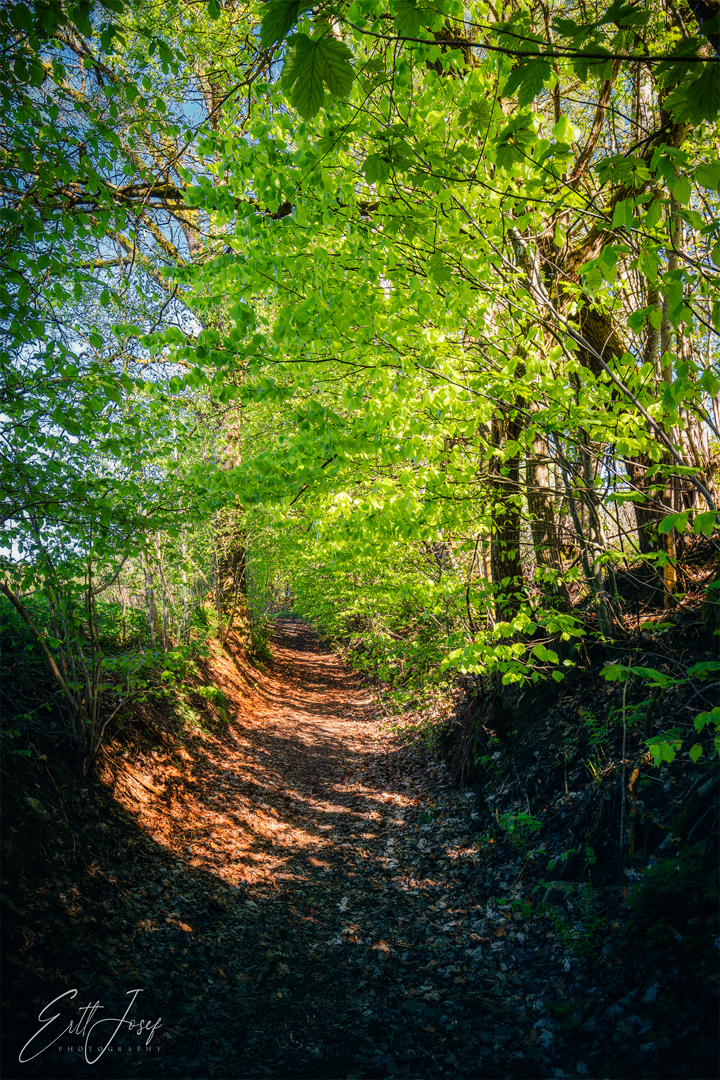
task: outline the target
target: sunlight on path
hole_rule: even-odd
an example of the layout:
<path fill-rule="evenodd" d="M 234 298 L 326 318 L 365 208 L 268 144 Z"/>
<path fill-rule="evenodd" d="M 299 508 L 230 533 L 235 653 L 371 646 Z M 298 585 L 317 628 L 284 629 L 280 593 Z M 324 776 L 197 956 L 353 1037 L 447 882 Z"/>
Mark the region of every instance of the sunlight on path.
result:
<path fill-rule="evenodd" d="M 208 1075 L 325 1078 L 404 1075 L 533 1077 L 544 1074 L 552 1058 L 553 1040 L 532 1023 L 533 1010 L 541 1008 L 541 983 L 531 969 L 547 965 L 549 945 L 519 916 L 490 911 L 477 888 L 475 829 L 466 792 L 451 791 L 446 766 L 394 745 L 382 728 L 373 698 L 303 622 L 277 620 L 271 670 L 262 673 L 246 667 L 240 650 L 228 649 L 212 657 L 213 681 L 228 697 L 230 723 L 185 752 L 163 806 L 149 799 L 131 806 L 140 827 L 185 868 L 177 880 L 176 908 L 163 920 L 187 932 L 187 969 L 207 970 L 207 990 L 196 995 L 189 1010 L 202 1009 L 210 991 L 223 1005 L 215 1038 L 223 1064 Z M 159 918 L 146 920 L 148 933 L 162 926 Z M 507 868 L 509 879 L 517 876 L 520 866 Z M 522 956 L 528 962 L 525 971 L 515 966 Z"/>

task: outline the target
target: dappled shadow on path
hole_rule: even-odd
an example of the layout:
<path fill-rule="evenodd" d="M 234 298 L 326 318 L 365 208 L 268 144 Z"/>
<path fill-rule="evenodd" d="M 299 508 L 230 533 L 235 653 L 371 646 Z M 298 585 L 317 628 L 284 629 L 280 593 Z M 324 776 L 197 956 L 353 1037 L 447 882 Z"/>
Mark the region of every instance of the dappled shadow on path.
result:
<path fill-rule="evenodd" d="M 233 885 L 270 881 L 274 886 L 297 877 L 333 855 L 337 829 L 356 826 L 379 817 L 383 799 L 375 792 L 349 790 L 348 779 L 377 753 L 376 707 L 370 696 L 332 653 L 325 651 L 307 625 L 293 620 L 278 620 L 274 643 L 272 668 L 250 687 L 242 664 L 226 653 L 214 658 L 213 677 L 228 697 L 231 722 L 223 736 L 205 739 L 197 751 L 197 777 L 199 786 L 191 818 L 197 820 L 203 812 L 216 815 L 204 841 L 197 836 L 187 846 L 192 863 L 208 866 Z M 184 813 L 189 811 L 187 792 L 182 793 Z"/>
<path fill-rule="evenodd" d="M 35 948 L 31 1013 L 67 986 L 80 986 L 80 999 L 104 997 L 108 1008 L 119 1009 L 127 989 L 142 985 L 147 1013 L 164 1017 L 156 1054 L 106 1056 L 91 1068 L 77 1052 L 41 1055 L 23 1076 L 339 1077 L 476 1075 L 477 1048 L 487 986 L 467 968 L 482 940 L 470 925 L 477 902 L 468 893 L 468 881 L 438 867 L 436 850 L 423 839 L 420 812 L 428 810 L 427 765 L 388 745 L 379 728 L 373 697 L 303 622 L 277 620 L 272 665 L 266 673 L 250 670 L 234 645 L 212 657 L 213 682 L 227 695 L 229 721 L 186 739 L 177 754 L 160 755 L 144 786 L 124 786 L 114 773 L 113 805 L 105 788 L 95 792 L 103 810 L 85 831 L 92 847 L 58 905 L 56 924 L 75 934 L 77 948 L 47 941 Z M 496 1076 L 539 1076 L 530 1046 L 511 1061 L 495 1053 Z M 497 964 L 489 979 L 511 999 L 516 992 Z M 454 826 L 455 841 L 470 821 Z"/>

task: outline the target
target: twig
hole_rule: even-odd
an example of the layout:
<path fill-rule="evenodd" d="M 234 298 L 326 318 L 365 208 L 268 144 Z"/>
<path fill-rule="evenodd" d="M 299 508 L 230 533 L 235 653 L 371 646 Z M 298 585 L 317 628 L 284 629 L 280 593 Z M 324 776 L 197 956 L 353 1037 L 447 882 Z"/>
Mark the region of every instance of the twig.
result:
<path fill-rule="evenodd" d="M 531 810 L 528 796 L 527 791 L 524 787 L 520 778 L 517 768 L 514 766 L 519 786 L 521 790 L 525 796 L 527 807 L 528 814 L 530 814 Z"/>
<path fill-rule="evenodd" d="M 300 489 L 296 495 L 288 505 L 291 506 L 298 500 L 305 490 L 309 487 L 309 483 L 305 483 Z M 319 469 L 323 470 L 337 458 L 337 453 L 321 465 Z"/>
<path fill-rule="evenodd" d="M 144 780 L 134 772 L 126 765 L 119 770 L 121 774 L 124 772 L 132 779 L 141 785 L 153 794 L 160 795 L 164 794 L 164 788 L 158 788 Z"/>
<path fill-rule="evenodd" d="M 689 708 L 691 702 L 695 700 L 698 697 L 703 697 L 705 691 L 715 687 L 720 686 L 720 682 L 716 681 L 701 688 L 696 691 L 686 704 L 684 708 Z M 705 700 L 712 704 L 712 699 L 705 698 Z"/>
<path fill-rule="evenodd" d="M 688 834 L 686 843 L 689 846 L 691 836 L 700 823 L 713 811 L 717 810 L 717 807 L 715 805 L 711 805 L 701 816 L 695 823 Z"/>

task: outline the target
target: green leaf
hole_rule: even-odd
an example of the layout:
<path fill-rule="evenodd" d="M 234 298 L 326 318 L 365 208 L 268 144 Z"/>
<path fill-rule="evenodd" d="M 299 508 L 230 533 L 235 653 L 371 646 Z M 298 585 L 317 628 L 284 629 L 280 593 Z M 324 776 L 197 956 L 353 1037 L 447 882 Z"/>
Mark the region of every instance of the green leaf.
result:
<path fill-rule="evenodd" d="M 211 19 L 215 20 L 219 19 L 221 13 L 221 9 L 218 0 L 209 0 L 208 7 L 208 13 Z"/>
<path fill-rule="evenodd" d="M 632 224 L 633 199 L 623 200 L 618 202 L 614 209 L 612 221 L 612 228 L 628 227 Z"/>
<path fill-rule="evenodd" d="M 714 121 L 720 113 L 720 65 L 714 62 L 707 65 L 706 69 L 696 74 L 689 75 L 670 93 L 665 102 L 665 108 L 672 113 L 675 120 L 686 120 L 692 124 L 699 124 L 704 120 Z"/>
<path fill-rule="evenodd" d="M 623 0 L 613 0 L 612 4 L 600 18 L 597 24 L 601 26 L 610 23 L 615 23 L 622 28 L 634 25 L 643 25 L 649 20 L 649 12 L 634 3 L 627 3 Z"/>
<path fill-rule="evenodd" d="M 625 683 L 625 680 L 636 675 L 644 679 L 649 686 L 667 687 L 678 683 L 678 679 L 673 679 L 661 672 L 656 671 L 653 667 L 629 667 L 625 664 L 606 664 L 599 674 L 610 683 Z"/>
<path fill-rule="evenodd" d="M 303 34 L 294 35 L 292 50 L 283 73 L 283 82 L 292 87 L 290 98 L 293 105 L 304 119 L 310 119 L 316 115 L 324 101 L 324 85 L 334 96 L 343 97 L 349 94 L 354 77 L 353 67 L 350 62 L 352 54 L 346 46 L 331 35 L 325 26 L 312 39 Z"/>
<path fill-rule="evenodd" d="M 680 729 L 672 729 L 668 731 L 659 733 L 656 737 L 646 740 L 646 744 L 654 759 L 654 764 L 657 765 L 662 761 L 670 763 L 675 759 L 676 753 L 682 746 L 682 741 Z"/>
<path fill-rule="evenodd" d="M 608 681 L 626 681 L 633 673 L 633 669 L 620 664 L 611 664 L 606 666 L 601 670 L 600 675 Z"/>
<path fill-rule="evenodd" d="M 558 34 L 567 37 L 573 37 L 583 30 L 583 24 L 567 18 L 558 17 L 553 19 L 553 27 Z"/>
<path fill-rule="evenodd" d="M 707 711 L 699 713 L 694 719 L 693 723 L 697 732 L 701 733 L 705 727 L 712 725 L 716 727 L 720 727 L 720 707 L 716 706 L 712 711 Z"/>
<path fill-rule="evenodd" d="M 362 171 L 369 183 L 381 183 L 388 179 L 392 173 L 392 163 L 389 158 L 378 154 L 373 154 L 368 157 L 363 164 Z"/>
<path fill-rule="evenodd" d="M 658 529 L 661 534 L 669 534 L 674 527 L 678 532 L 683 532 L 687 525 L 689 515 L 689 511 L 678 514 L 671 514 L 664 517 L 660 523 Z"/>
<path fill-rule="evenodd" d="M 685 205 L 689 202 L 691 195 L 691 186 L 687 176 L 680 176 L 673 186 L 672 193 L 679 203 Z"/>
<path fill-rule="evenodd" d="M 579 129 L 575 127 L 567 116 L 562 115 L 552 129 L 553 136 L 558 142 L 568 145 L 577 140 L 579 133 Z"/>
<path fill-rule="evenodd" d="M 416 37 L 426 26 L 426 17 L 432 13 L 427 11 L 427 15 L 410 0 L 398 0 L 395 6 L 394 28 L 397 36 Z"/>
<path fill-rule="evenodd" d="M 283 71 L 283 82 L 289 81 L 292 85 L 290 98 L 293 105 L 303 118 L 310 119 L 317 114 L 324 101 L 324 90 L 322 74 L 322 66 L 319 61 L 317 44 L 304 34 L 299 34 L 294 37 L 292 52 Z"/>
<path fill-rule="evenodd" d="M 720 380 L 712 369 L 709 366 L 704 372 L 699 381 L 704 390 L 712 396 L 715 396 L 720 390 Z"/>
<path fill-rule="evenodd" d="M 645 326 L 648 315 L 648 308 L 644 308 L 634 312 L 628 317 L 627 322 L 628 327 L 634 332 L 638 332 Z"/>
<path fill-rule="evenodd" d="M 288 33 L 297 22 L 301 15 L 312 8 L 313 4 L 298 0 L 271 0 L 265 5 L 261 26 L 260 44 L 262 49 L 266 49 L 285 38 Z"/>
<path fill-rule="evenodd" d="M 720 670 L 720 661 L 702 661 L 692 665 L 687 671 L 687 674 L 694 678 L 704 679 L 708 676 Z"/>
<path fill-rule="evenodd" d="M 704 163 L 695 168 L 694 175 L 696 182 L 702 186 L 716 191 L 720 191 L 720 161 L 716 161 L 709 163 Z"/>
<path fill-rule="evenodd" d="M 29 33 L 33 31 L 33 21 L 30 9 L 22 2 L 10 7 L 9 14 L 9 18 L 12 25 L 19 31 Z"/>
<path fill-rule="evenodd" d="M 662 323 L 662 309 L 659 307 L 652 307 L 649 313 L 649 321 L 651 326 L 656 329 L 659 329 Z"/>
<path fill-rule="evenodd" d="M 703 747 L 699 744 L 694 744 L 690 749 L 688 753 L 690 758 L 693 762 L 697 762 L 703 752 Z"/>
<path fill-rule="evenodd" d="M 651 686 L 665 688 L 676 682 L 664 673 L 650 667 L 638 666 L 629 670 L 638 675 L 646 681 Z"/>
<path fill-rule="evenodd" d="M 705 220 L 701 214 L 698 211 L 690 209 L 685 209 L 682 214 L 682 216 L 694 230 L 701 231 L 705 228 Z"/>
<path fill-rule="evenodd" d="M 707 511 L 700 514 L 695 515 L 693 523 L 693 531 L 697 534 L 701 534 L 710 537 L 714 531 L 716 527 L 717 514 L 713 511 Z"/>
<path fill-rule="evenodd" d="M 322 72 L 323 78 L 330 93 L 336 97 L 347 97 L 350 92 L 354 78 L 354 73 L 351 61 L 352 54 L 349 48 L 341 42 L 328 34 L 320 39 L 318 43 L 318 48 L 321 60 L 324 65 Z"/>
<path fill-rule="evenodd" d="M 532 102 L 540 92 L 552 73 L 551 65 L 545 60 L 535 59 L 518 64 L 511 72 L 503 90 L 503 97 L 513 97 L 517 91 L 519 108 L 523 108 Z"/>
<path fill-rule="evenodd" d="M 539 643 L 534 645 L 532 649 L 533 654 L 540 660 L 544 662 L 558 663 L 558 656 L 554 651 L 547 649 L 543 644 Z"/>
<path fill-rule="evenodd" d="M 68 13 L 72 21 L 79 30 L 83 36 L 90 38 L 93 32 L 92 25 L 89 19 L 90 4 L 86 2 L 68 8 Z"/>

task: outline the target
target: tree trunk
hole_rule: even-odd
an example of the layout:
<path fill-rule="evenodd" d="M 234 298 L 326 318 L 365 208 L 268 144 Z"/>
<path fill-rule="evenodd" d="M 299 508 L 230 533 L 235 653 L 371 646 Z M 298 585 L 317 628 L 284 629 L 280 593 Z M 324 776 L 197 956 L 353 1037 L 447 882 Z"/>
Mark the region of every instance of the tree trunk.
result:
<path fill-rule="evenodd" d="M 216 526 L 216 603 L 218 614 L 218 639 L 223 645 L 233 625 L 239 628 L 244 644 L 249 640 L 249 620 L 247 606 L 246 557 L 247 533 L 240 521 L 237 511 L 229 511 L 217 517 Z"/>
<path fill-rule="evenodd" d="M 625 460 L 626 471 L 631 484 L 642 497 L 633 503 L 635 516 L 639 550 L 641 554 L 648 554 L 657 550 L 658 544 L 657 526 L 661 517 L 660 508 L 652 492 L 652 485 L 647 482 L 646 472 L 652 463 L 648 455 L 640 454 L 636 458 Z M 643 357 L 643 362 L 651 367 L 655 373 L 659 371 L 660 327 L 649 322 Z M 661 301 L 659 289 L 653 285 L 647 292 L 647 304 L 656 312 L 661 312 Z"/>
<path fill-rule="evenodd" d="M 156 635 L 158 631 L 158 613 L 154 593 L 152 575 L 148 558 L 142 553 L 140 559 L 144 574 L 145 588 L 146 611 L 151 634 L 151 641 L 154 648 L 156 642 Z"/>
<path fill-rule="evenodd" d="M 647 482 L 646 473 L 652 462 L 646 455 L 640 455 L 633 459 L 626 459 L 625 464 L 628 477 L 632 486 L 643 497 L 633 502 L 639 550 L 641 554 L 649 554 L 658 550 L 658 535 L 657 528 L 662 515 L 659 505 L 653 497 L 654 484 Z"/>
<path fill-rule="evenodd" d="M 534 552 L 538 570 L 554 572 L 543 577 L 542 588 L 556 601 L 562 598 L 566 603 L 569 599 L 566 587 L 561 577 L 563 567 L 555 516 L 554 498 L 550 480 L 550 459 L 548 442 L 544 434 L 538 433 L 534 439 L 532 453 L 526 457 L 526 490 Z"/>
<path fill-rule="evenodd" d="M 599 559 L 603 538 L 596 509 L 591 502 L 595 490 L 590 490 L 592 479 L 586 435 L 585 442 L 581 447 L 581 467 L 572 473 L 570 463 L 566 460 L 561 460 L 562 473 L 570 514 L 578 540 L 583 571 L 597 608 L 600 632 L 607 642 L 612 639 L 612 620 L 602 578 L 602 567 Z M 582 519 L 583 509 L 587 512 L 588 524 L 587 530 Z"/>
<path fill-rule="evenodd" d="M 663 570 L 664 602 L 665 609 L 675 604 L 673 597 L 677 582 L 676 561 L 676 530 L 672 528 L 665 534 L 661 535 L 660 544 L 667 558 Z M 671 385 L 673 381 L 671 324 L 669 316 L 669 297 L 666 293 L 663 302 L 662 310 L 660 356 L 661 372 L 660 391 Z M 670 200 L 671 211 L 670 228 L 672 243 L 668 253 L 668 274 L 670 278 L 677 271 L 679 262 L 678 251 L 683 247 L 683 225 L 680 204 L 672 194 Z M 669 477 L 663 493 L 664 513 L 672 513 L 676 508 L 677 485 L 674 477 Z M 673 442 L 677 442 L 677 434 L 671 426 L 666 425 L 666 433 Z M 682 353 L 682 334 L 679 329 L 677 335 L 678 352 Z M 672 464 L 666 456 L 667 465 Z"/>
<path fill-rule="evenodd" d="M 520 555 L 521 516 L 520 501 L 520 455 L 515 453 L 504 461 L 494 456 L 490 461 L 489 472 L 493 510 L 492 536 L 490 557 L 492 581 L 496 591 L 495 608 L 497 620 L 511 620 L 519 609 L 524 590 L 524 583 Z M 521 428 L 520 419 L 494 418 L 491 427 L 491 444 L 500 449 L 517 440 Z"/>

